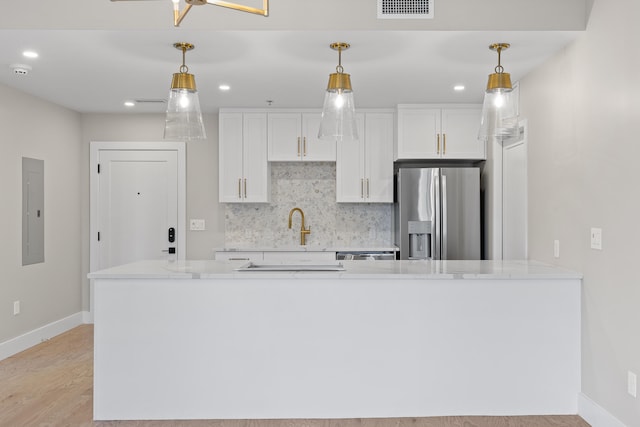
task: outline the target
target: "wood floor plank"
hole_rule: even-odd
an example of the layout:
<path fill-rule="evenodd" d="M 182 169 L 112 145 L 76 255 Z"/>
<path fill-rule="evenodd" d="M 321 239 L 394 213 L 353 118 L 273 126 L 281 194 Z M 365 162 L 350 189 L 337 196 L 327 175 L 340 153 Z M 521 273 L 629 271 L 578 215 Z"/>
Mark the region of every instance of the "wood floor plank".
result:
<path fill-rule="evenodd" d="M 578 416 L 540 416 L 494 417 L 477 416 L 465 417 L 394 418 L 371 419 L 249 420 L 191 420 L 169 421 L 92 421 L 93 403 L 93 325 L 83 325 L 0 362 L 0 427 L 591 427 Z"/>

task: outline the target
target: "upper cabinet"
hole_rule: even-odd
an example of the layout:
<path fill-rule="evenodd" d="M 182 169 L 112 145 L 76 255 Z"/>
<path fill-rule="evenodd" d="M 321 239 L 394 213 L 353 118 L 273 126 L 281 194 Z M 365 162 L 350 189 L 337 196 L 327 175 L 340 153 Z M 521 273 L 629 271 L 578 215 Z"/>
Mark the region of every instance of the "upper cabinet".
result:
<path fill-rule="evenodd" d="M 269 202 L 270 196 L 270 170 L 267 158 L 267 113 L 219 112 L 219 202 L 249 203 Z"/>
<path fill-rule="evenodd" d="M 317 138 L 321 120 L 321 112 L 306 112 L 302 113 L 290 112 L 268 113 L 268 161 L 336 161 L 336 142 L 320 140 Z"/>
<path fill-rule="evenodd" d="M 393 203 L 393 150 L 394 128 L 394 114 L 390 112 L 379 112 L 374 113 L 357 113 L 359 141 L 339 142 L 337 146 L 336 175 L 336 197 L 338 202 Z"/>
<path fill-rule="evenodd" d="M 481 116 L 481 106 L 471 105 L 457 105 L 444 108 L 428 105 L 405 105 L 398 105 L 397 114 L 398 126 L 396 143 L 394 156 L 396 160 L 413 159 L 485 159 L 485 143 L 478 138 Z"/>

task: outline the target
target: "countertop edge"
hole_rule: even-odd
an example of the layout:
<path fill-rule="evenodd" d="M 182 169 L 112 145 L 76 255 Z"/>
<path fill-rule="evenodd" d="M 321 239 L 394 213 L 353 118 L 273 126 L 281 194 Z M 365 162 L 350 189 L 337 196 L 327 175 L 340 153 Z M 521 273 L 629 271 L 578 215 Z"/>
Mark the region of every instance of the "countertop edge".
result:
<path fill-rule="evenodd" d="M 156 261 L 142 261 L 87 274 L 89 279 L 226 279 L 242 280 L 287 279 L 383 280 L 388 279 L 403 280 L 577 280 L 583 279 L 581 274 L 570 270 L 533 261 L 434 261 L 426 262 L 404 261 L 345 261 L 346 271 L 235 271 L 245 262 L 231 261 L 210 261 L 180 261 L 176 262 Z"/>

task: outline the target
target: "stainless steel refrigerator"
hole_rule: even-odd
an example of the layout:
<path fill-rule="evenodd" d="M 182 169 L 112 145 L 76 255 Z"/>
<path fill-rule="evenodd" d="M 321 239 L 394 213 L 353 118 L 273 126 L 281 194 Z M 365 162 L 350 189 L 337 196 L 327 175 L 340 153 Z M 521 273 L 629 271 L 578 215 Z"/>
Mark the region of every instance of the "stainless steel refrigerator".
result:
<path fill-rule="evenodd" d="M 480 170 L 476 167 L 420 168 L 412 167 L 398 167 L 396 178 L 394 215 L 395 227 L 395 242 L 399 249 L 400 259 L 467 260 L 481 259 L 480 176 Z"/>

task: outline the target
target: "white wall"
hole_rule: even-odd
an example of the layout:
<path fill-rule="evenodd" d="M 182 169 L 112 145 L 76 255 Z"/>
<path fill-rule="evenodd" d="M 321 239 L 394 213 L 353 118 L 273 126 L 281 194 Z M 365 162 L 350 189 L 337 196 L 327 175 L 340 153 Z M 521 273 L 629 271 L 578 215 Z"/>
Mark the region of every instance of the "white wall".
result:
<path fill-rule="evenodd" d="M 542 67 L 521 80 L 521 114 L 529 120 L 529 252 L 531 258 L 576 269 L 584 273 L 583 308 L 583 393 L 627 426 L 640 426 L 640 399 L 627 395 L 627 370 L 640 374 L 640 281 L 637 267 L 640 254 L 640 206 L 638 164 L 640 149 L 637 126 L 640 121 L 640 55 L 638 51 L 640 4 L 637 0 L 595 0 L 587 30 L 577 41 Z M 604 230 L 602 251 L 590 249 L 590 227 L 600 227 Z M 553 239 L 561 240 L 560 259 L 553 259 Z"/>
<path fill-rule="evenodd" d="M 7 87 L 0 84 L 0 128 L 2 132 L 0 139 L 0 221 L 3 228 L 0 246 L 0 343 L 81 311 L 81 229 L 80 206 L 81 201 L 80 182 L 80 115 L 71 111 Z M 45 262 L 22 267 L 22 222 L 21 218 L 22 200 L 22 156 L 44 160 L 45 190 Z M 21 314 L 13 317 L 13 301 L 21 301 Z"/>

